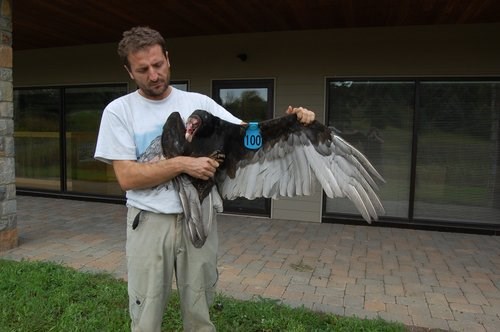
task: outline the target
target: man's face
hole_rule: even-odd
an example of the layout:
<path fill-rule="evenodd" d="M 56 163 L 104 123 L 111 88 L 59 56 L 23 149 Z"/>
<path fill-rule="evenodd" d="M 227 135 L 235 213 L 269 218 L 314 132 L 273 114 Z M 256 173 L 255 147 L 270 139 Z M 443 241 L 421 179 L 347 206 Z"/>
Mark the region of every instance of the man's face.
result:
<path fill-rule="evenodd" d="M 139 92 L 146 98 L 159 100 L 169 95 L 170 66 L 168 56 L 159 45 L 156 45 L 128 55 L 128 60 L 130 65 L 130 69 L 125 66 L 131 78 L 135 81 L 139 88 Z"/>

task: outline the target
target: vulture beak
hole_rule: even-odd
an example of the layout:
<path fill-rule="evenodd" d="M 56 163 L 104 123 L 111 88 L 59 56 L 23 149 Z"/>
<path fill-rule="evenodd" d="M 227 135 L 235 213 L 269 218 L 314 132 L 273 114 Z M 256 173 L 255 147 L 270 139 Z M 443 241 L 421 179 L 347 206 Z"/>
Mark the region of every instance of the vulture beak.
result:
<path fill-rule="evenodd" d="M 190 116 L 187 121 L 186 125 L 186 129 L 185 138 L 188 142 L 191 142 L 197 130 L 200 126 L 201 122 L 201 119 L 197 116 Z"/>
<path fill-rule="evenodd" d="M 188 130 L 186 130 L 185 137 L 185 139 L 189 142 L 193 141 L 192 140 L 192 136 L 193 137 Z"/>

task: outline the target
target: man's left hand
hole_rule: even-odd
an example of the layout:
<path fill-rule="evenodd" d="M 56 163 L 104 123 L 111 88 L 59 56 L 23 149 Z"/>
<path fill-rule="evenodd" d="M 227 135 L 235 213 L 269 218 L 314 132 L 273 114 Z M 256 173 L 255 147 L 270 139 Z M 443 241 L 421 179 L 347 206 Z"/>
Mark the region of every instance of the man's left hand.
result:
<path fill-rule="evenodd" d="M 286 111 L 287 114 L 296 114 L 298 119 L 302 124 L 307 125 L 311 123 L 315 120 L 315 114 L 314 112 L 302 107 L 295 107 L 289 106 L 287 110 Z"/>

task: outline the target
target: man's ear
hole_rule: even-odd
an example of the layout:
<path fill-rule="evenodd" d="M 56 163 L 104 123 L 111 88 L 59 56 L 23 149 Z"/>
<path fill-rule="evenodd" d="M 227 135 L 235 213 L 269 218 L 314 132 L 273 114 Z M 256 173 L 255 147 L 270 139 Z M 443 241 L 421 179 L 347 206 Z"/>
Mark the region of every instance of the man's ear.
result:
<path fill-rule="evenodd" d="M 132 80 L 134 80 L 134 78 L 131 72 L 127 66 L 128 65 L 124 65 L 124 67 Z"/>
<path fill-rule="evenodd" d="M 169 60 L 168 51 L 165 51 L 165 55 L 168 67 L 170 68 L 170 64 Z"/>

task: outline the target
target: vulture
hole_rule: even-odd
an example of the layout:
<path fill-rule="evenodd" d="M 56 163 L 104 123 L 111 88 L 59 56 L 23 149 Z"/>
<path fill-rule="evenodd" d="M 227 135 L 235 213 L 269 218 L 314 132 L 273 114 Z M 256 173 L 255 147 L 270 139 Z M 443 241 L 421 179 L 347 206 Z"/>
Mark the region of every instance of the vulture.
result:
<path fill-rule="evenodd" d="M 196 110 L 190 115 L 185 124 L 178 112 L 172 113 L 164 124 L 161 139 L 161 147 L 165 158 L 172 158 L 176 156 L 212 157 L 220 164 L 213 179 L 205 181 L 182 174 L 173 179 L 174 187 L 178 190 L 187 223 L 188 236 L 196 248 L 202 247 L 210 230 L 215 211 L 220 212 L 222 208 L 222 198 L 231 200 L 241 196 L 251 200 L 259 197 L 274 198 L 309 195 L 314 192 L 315 183 L 319 183 L 328 197 L 346 197 L 352 201 L 365 220 L 370 223 L 384 213 L 384 208 L 375 191 L 379 189 L 375 181 L 386 182 L 363 154 L 339 136 L 331 129 L 316 120 L 307 125 L 301 124 L 295 114 L 288 115 L 258 123 L 233 124 L 223 120 L 204 110 Z"/>

